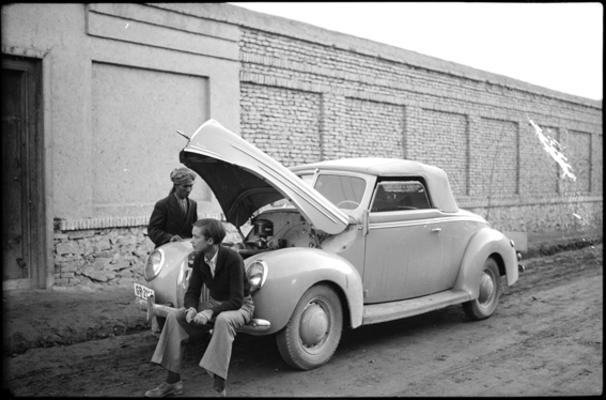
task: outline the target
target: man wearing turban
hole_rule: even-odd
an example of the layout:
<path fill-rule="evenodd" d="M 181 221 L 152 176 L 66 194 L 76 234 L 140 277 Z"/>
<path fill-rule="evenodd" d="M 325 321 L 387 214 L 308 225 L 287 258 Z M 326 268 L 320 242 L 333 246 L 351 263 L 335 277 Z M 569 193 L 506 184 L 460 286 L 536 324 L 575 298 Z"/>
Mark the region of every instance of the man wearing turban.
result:
<path fill-rule="evenodd" d="M 187 168 L 181 167 L 171 171 L 170 178 L 174 184 L 168 196 L 156 202 L 148 226 L 148 234 L 153 243 L 158 247 L 168 242 L 178 241 L 192 236 L 192 227 L 194 222 L 198 220 L 197 209 L 197 203 L 187 197 L 191 192 L 195 178 L 195 173 Z"/>

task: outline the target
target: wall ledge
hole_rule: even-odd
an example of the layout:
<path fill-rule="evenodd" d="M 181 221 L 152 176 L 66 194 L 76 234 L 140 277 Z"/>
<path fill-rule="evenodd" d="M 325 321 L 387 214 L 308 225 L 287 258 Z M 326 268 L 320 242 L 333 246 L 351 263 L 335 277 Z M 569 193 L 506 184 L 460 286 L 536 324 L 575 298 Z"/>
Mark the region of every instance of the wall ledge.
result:
<path fill-rule="evenodd" d="M 603 196 L 591 196 L 587 195 L 583 196 L 577 195 L 572 195 L 568 196 L 564 195 L 562 197 L 556 198 L 534 198 L 530 199 L 526 198 L 517 198 L 493 199 L 472 197 L 468 198 L 457 198 L 457 203 L 460 208 L 482 208 L 513 207 L 520 207 L 555 204 L 565 204 L 588 203 L 603 202 Z"/>
<path fill-rule="evenodd" d="M 145 215 L 143 216 L 115 216 L 84 218 L 54 218 L 54 232 L 61 231 L 59 232 L 98 229 L 117 228 L 142 228 L 148 226 L 150 215 Z M 199 215 L 199 218 L 215 218 L 220 220 L 224 219 L 223 215 L 214 213 L 208 213 L 203 215 Z"/>

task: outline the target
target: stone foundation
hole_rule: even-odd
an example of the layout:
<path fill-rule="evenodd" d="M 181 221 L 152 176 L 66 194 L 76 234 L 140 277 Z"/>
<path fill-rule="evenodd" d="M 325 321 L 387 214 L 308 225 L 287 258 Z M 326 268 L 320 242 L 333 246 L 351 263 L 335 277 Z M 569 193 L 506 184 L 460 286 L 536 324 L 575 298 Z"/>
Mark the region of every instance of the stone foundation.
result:
<path fill-rule="evenodd" d="M 155 246 L 147 236 L 147 226 L 138 227 L 95 229 L 72 231 L 56 231 L 54 237 L 54 257 L 55 261 L 54 282 L 56 286 L 84 286 L 100 284 L 113 285 L 125 285 L 137 280 L 143 279 L 143 268 L 147 257 Z"/>
<path fill-rule="evenodd" d="M 603 210 L 601 198 L 583 198 L 583 199 L 567 201 L 546 200 L 524 204 L 509 203 L 501 200 L 490 206 L 476 206 L 471 203 L 458 202 L 460 207 L 478 214 L 487 219 L 491 226 L 502 231 L 517 231 L 530 233 L 561 232 L 563 236 L 577 236 L 592 232 L 602 232 L 603 224 Z"/>
<path fill-rule="evenodd" d="M 56 229 L 54 237 L 54 256 L 55 260 L 54 281 L 56 286 L 87 286 L 104 285 L 115 286 L 130 285 L 134 281 L 142 281 L 144 264 L 154 245 L 147 236 L 147 226 L 115 227 L 88 229 L 77 229 L 81 224 L 57 224 L 65 229 Z M 513 231 L 526 233 L 531 237 L 542 237 L 549 233 L 554 239 L 590 239 L 601 238 L 603 224 L 602 199 L 576 197 L 559 201 L 547 200 L 522 205 L 500 200 L 493 201 L 490 206 L 467 200 L 460 201 L 459 206 L 482 216 L 488 220 L 492 227 L 501 231 Z M 237 241 L 239 236 L 235 229 L 229 225 L 225 241 Z M 217 214 L 210 217 L 221 218 Z M 243 232 L 247 231 L 245 226 Z"/>
<path fill-rule="evenodd" d="M 143 273 L 147 258 L 155 246 L 147 234 L 147 224 L 141 225 L 142 221 L 147 221 L 148 217 L 119 217 L 117 218 L 105 218 L 74 220 L 58 220 L 55 224 L 53 249 L 54 261 L 54 285 L 63 287 L 74 286 L 116 286 L 131 285 L 134 281 L 144 282 Z M 223 217 L 215 206 L 199 201 L 199 208 L 210 210 L 199 218 L 215 218 L 222 221 Z M 241 241 L 238 231 L 229 223 L 226 227 L 226 237 L 224 241 Z M 242 226 L 243 232 L 247 232 L 248 226 Z M 119 223 L 126 226 L 118 227 Z"/>

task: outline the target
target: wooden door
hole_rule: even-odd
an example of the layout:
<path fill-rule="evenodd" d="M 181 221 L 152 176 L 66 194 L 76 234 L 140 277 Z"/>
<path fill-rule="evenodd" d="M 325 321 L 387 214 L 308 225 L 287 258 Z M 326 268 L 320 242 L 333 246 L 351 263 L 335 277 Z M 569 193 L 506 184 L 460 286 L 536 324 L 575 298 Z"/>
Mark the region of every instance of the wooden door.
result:
<path fill-rule="evenodd" d="M 42 181 L 42 141 L 40 129 L 40 62 L 36 60 L 6 56 L 2 55 L 2 225 L 3 277 L 3 289 L 41 287 L 45 285 L 44 244 L 45 219 L 40 217 L 44 215 L 44 195 Z"/>

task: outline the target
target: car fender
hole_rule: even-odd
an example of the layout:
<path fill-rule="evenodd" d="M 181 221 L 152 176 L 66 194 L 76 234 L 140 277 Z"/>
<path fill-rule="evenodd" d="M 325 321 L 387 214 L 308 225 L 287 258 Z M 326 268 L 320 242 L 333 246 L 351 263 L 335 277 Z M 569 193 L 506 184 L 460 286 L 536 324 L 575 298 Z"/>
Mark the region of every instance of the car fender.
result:
<path fill-rule="evenodd" d="M 498 254 L 503 262 L 508 285 L 514 284 L 518 278 L 518 272 L 515 248 L 509 238 L 500 232 L 492 228 L 486 227 L 475 233 L 470 240 L 465 251 L 455 285 L 455 289 L 463 290 L 471 294 L 474 299 L 478 297 L 479 285 L 484 263 L 491 255 Z"/>
<path fill-rule="evenodd" d="M 182 307 L 183 303 L 183 296 L 187 286 L 187 282 L 184 275 L 187 269 L 188 256 L 192 253 L 193 247 L 189 241 L 181 241 L 177 242 L 169 242 L 154 250 L 161 251 L 163 258 L 163 267 L 157 276 L 145 284 L 155 291 L 156 295 L 155 301 L 160 304 L 171 304 L 175 307 Z"/>
<path fill-rule="evenodd" d="M 339 288 L 343 294 L 350 318 L 349 322 L 352 328 L 360 326 L 362 322 L 363 306 L 363 290 L 361 277 L 355 267 L 342 257 L 319 249 L 294 247 L 265 252 L 257 255 L 246 260 L 246 267 L 255 261 L 263 261 L 267 266 L 267 278 L 262 288 L 253 294 L 253 298 L 255 306 L 255 317 L 271 321 L 271 329 L 261 334 L 270 334 L 279 331 L 287 324 L 298 302 L 304 293 L 315 284 L 322 282 L 329 282 Z"/>

